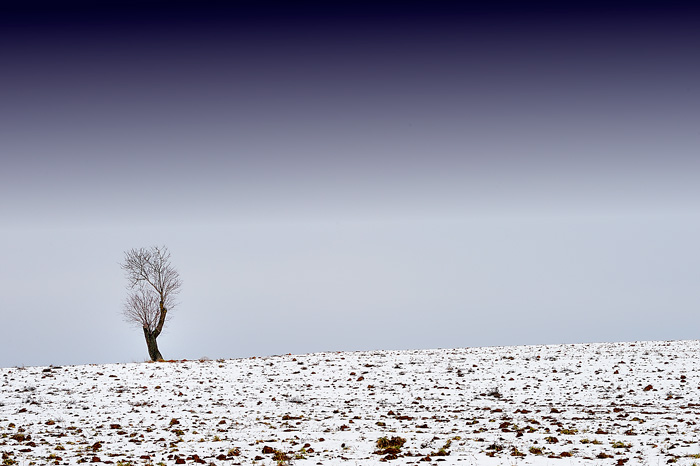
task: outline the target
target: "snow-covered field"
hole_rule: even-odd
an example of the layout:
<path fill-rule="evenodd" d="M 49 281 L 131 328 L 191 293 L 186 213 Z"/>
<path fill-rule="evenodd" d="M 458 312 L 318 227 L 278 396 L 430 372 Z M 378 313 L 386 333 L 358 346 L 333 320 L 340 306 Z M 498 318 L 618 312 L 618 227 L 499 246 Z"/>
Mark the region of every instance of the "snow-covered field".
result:
<path fill-rule="evenodd" d="M 700 464 L 698 436 L 700 408 L 699 341 L 678 341 L 396 351 L 325 353 L 240 359 L 52 367 L 0 368 L 0 450 L 3 464 L 73 464 L 87 462 L 114 464 L 271 464 L 320 465 L 333 464 L 372 465 L 386 460 L 396 464 L 541 465 Z M 377 442 L 381 437 L 406 439 L 401 448 L 380 451 Z"/>

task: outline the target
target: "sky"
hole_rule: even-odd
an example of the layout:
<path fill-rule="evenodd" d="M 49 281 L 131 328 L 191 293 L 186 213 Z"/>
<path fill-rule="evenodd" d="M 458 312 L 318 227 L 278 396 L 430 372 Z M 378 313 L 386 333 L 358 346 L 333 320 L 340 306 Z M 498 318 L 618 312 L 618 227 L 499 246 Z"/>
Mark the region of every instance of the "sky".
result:
<path fill-rule="evenodd" d="M 36 2 L 4 2 L 0 9 L 0 277 L 0 366 L 134 362 L 149 358 L 142 332 L 123 321 L 121 310 L 128 290 L 119 263 L 128 248 L 167 245 L 184 282 L 178 304 L 158 344 L 165 358 L 226 358 L 323 351 L 436 348 L 613 341 L 696 339 L 700 325 L 700 155 L 700 17 L 696 7 L 677 2 L 512 2 L 390 1 L 62 2 L 47 6 Z"/>

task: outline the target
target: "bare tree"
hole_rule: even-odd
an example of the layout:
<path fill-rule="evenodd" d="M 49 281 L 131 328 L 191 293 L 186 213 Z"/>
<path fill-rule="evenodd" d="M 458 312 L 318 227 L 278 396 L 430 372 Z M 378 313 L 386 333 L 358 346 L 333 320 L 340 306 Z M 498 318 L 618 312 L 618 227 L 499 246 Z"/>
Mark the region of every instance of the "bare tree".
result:
<path fill-rule="evenodd" d="M 128 282 L 129 294 L 125 302 L 123 313 L 126 321 L 142 327 L 146 341 L 150 358 L 154 361 L 163 359 L 157 344 L 157 338 L 160 334 L 166 321 L 170 317 L 168 313 L 175 305 L 174 297 L 179 292 L 182 283 L 178 271 L 170 264 L 170 254 L 167 247 L 155 247 L 132 249 L 125 252 L 124 262 L 120 264 L 125 273 Z"/>

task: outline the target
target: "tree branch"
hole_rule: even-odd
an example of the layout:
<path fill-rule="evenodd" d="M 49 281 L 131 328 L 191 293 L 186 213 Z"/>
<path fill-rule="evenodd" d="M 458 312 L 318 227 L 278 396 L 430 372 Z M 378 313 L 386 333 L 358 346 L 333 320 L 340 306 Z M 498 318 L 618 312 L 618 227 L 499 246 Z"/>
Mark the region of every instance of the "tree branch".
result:
<path fill-rule="evenodd" d="M 130 322 L 147 329 L 157 337 L 161 332 L 168 316 L 168 312 L 175 304 L 174 297 L 180 290 L 182 283 L 178 272 L 170 263 L 170 254 L 166 247 L 151 247 L 150 249 L 142 248 L 129 250 L 125 252 L 124 262 L 120 264 L 125 273 L 128 282 L 128 286 L 132 291 L 127 298 L 123 312 L 125 319 Z"/>

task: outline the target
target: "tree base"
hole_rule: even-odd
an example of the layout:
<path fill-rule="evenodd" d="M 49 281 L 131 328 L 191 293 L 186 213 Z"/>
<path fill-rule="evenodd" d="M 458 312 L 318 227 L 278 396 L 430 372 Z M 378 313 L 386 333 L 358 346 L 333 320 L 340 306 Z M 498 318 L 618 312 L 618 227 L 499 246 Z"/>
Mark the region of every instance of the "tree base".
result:
<path fill-rule="evenodd" d="M 144 335 L 146 340 L 149 356 L 151 359 L 151 361 L 160 361 L 164 360 L 164 359 L 158 348 L 157 342 L 157 338 L 152 331 L 151 333 L 147 328 L 144 328 Z"/>

